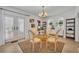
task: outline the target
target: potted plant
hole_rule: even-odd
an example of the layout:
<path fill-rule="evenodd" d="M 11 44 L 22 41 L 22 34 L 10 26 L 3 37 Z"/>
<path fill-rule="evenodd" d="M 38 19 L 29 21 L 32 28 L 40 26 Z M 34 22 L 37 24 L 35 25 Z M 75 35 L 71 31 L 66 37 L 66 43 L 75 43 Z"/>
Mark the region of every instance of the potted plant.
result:
<path fill-rule="evenodd" d="M 63 20 L 59 21 L 59 26 L 62 26 L 63 25 L 63 21 L 61 21 Z"/>

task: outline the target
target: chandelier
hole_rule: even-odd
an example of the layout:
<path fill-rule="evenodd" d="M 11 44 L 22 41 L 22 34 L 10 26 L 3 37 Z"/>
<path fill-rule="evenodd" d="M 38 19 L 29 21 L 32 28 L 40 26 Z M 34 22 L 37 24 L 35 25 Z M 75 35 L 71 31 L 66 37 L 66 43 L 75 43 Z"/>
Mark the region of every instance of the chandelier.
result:
<path fill-rule="evenodd" d="M 39 14 L 40 17 L 47 17 L 48 15 L 48 14 L 45 10 L 44 6 L 42 6 L 42 12 L 40 13 Z"/>

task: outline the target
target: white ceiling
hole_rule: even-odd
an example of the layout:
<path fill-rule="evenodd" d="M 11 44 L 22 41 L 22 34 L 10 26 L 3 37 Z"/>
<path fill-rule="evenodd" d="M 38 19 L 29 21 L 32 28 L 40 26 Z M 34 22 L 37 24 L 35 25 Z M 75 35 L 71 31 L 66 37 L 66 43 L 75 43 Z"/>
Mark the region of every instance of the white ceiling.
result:
<path fill-rule="evenodd" d="M 48 14 L 50 16 L 54 15 L 65 12 L 66 11 L 76 8 L 73 6 L 45 6 L 45 10 Z M 11 7 L 16 8 L 30 13 L 36 16 L 38 16 L 38 15 L 42 10 L 42 6 L 13 6 Z"/>

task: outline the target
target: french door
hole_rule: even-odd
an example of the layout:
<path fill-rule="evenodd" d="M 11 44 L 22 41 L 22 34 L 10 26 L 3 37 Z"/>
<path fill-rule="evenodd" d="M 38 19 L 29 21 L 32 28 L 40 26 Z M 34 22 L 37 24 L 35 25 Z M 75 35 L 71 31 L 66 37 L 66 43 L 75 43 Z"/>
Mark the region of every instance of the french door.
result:
<path fill-rule="evenodd" d="M 11 16 L 8 15 L 7 17 L 5 14 L 4 19 L 4 23 L 5 31 L 4 29 L 5 33 L 5 42 L 7 42 L 17 40 L 23 38 L 25 36 L 24 32 L 25 34 L 24 30 L 25 32 L 24 27 L 24 18 Z"/>
<path fill-rule="evenodd" d="M 18 39 L 20 39 L 24 38 L 25 34 L 25 19 L 20 17 L 18 19 L 18 27 L 17 25 L 18 29 Z"/>
<path fill-rule="evenodd" d="M 4 29 L 5 33 L 5 40 L 6 42 L 11 41 L 14 37 L 14 17 L 10 16 L 4 16 L 4 23 L 5 31 Z"/>

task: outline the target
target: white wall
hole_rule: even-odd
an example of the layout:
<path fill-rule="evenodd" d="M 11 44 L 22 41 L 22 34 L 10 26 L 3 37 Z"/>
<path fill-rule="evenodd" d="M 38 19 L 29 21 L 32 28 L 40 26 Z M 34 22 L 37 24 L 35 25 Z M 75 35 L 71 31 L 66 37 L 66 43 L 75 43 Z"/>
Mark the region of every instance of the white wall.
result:
<path fill-rule="evenodd" d="M 75 35 L 75 41 L 79 41 L 79 7 L 76 7 L 76 11 L 75 14 L 76 18 L 75 23 L 75 32 L 76 30 Z"/>
<path fill-rule="evenodd" d="M 5 43 L 4 40 L 5 42 L 4 38 L 4 34 L 3 23 L 2 14 L 2 10 L 0 8 L 0 45 L 2 45 Z"/>
<path fill-rule="evenodd" d="M 30 29 L 29 18 L 31 18 L 26 16 L 25 23 L 25 38 L 28 39 L 29 39 L 28 29 L 29 31 Z"/>

